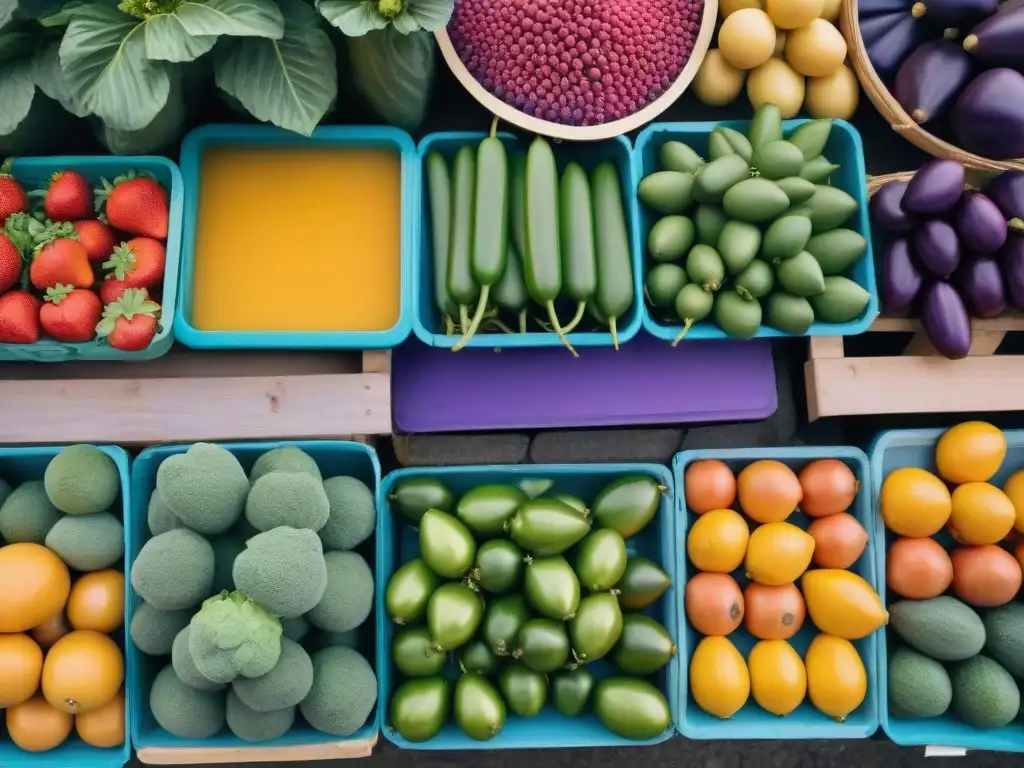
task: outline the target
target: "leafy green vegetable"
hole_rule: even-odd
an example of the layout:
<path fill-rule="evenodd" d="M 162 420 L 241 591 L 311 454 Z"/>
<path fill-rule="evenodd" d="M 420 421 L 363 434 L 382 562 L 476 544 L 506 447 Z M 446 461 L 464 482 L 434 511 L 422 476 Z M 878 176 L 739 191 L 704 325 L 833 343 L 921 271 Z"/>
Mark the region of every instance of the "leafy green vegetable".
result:
<path fill-rule="evenodd" d="M 449 22 L 454 6 L 454 0 L 316 0 L 317 9 L 327 21 L 348 37 L 358 37 L 376 30 L 381 30 L 391 25 L 400 33 L 407 34 L 420 30 L 434 31 L 443 27 Z"/>
<path fill-rule="evenodd" d="M 238 676 L 253 678 L 267 674 L 276 665 L 281 653 L 282 628 L 279 620 L 238 590 L 230 593 L 225 592 L 204 601 L 199 612 L 192 619 L 189 626 L 189 652 L 198 671 L 211 682 L 228 683 Z"/>
<path fill-rule="evenodd" d="M 371 107 L 387 122 L 412 131 L 424 121 L 429 104 L 435 73 L 435 41 L 432 34 L 422 30 L 402 35 L 394 26 L 348 40 L 347 45 L 352 72 L 353 84 Z"/>

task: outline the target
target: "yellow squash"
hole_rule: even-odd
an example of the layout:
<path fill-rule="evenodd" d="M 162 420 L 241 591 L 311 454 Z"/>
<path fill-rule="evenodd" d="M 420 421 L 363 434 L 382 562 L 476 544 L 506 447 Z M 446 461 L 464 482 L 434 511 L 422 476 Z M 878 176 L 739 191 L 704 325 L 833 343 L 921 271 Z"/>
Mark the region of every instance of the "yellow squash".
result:
<path fill-rule="evenodd" d="M 807 674 L 808 694 L 813 706 L 823 713 L 841 722 L 861 705 L 867 693 L 867 681 L 865 667 L 855 647 L 848 640 L 820 633 L 812 640 L 804 659 Z"/>
<path fill-rule="evenodd" d="M 784 522 L 774 522 L 759 526 L 750 536 L 745 559 L 745 568 L 747 576 L 757 583 L 772 586 L 778 586 L 794 582 L 805 572 L 811 562 L 815 543 L 813 537 L 794 525 Z"/>
<path fill-rule="evenodd" d="M 728 718 L 741 709 L 750 695 L 750 677 L 745 659 L 727 637 L 705 637 L 697 646 L 691 659 L 689 673 L 690 690 L 697 705 L 706 712 L 720 718 Z"/>
<path fill-rule="evenodd" d="M 807 685 L 807 676 L 803 660 L 786 640 L 762 640 L 755 645 L 748 656 L 748 664 L 753 698 L 760 707 L 774 715 L 786 716 L 800 706 L 806 695 Z"/>
<path fill-rule="evenodd" d="M 863 578 L 849 571 L 833 569 L 818 569 L 807 572 L 802 579 L 802 588 L 808 612 L 814 624 L 824 633 L 851 640 L 863 638 L 887 623 L 888 615 L 877 593 Z"/>

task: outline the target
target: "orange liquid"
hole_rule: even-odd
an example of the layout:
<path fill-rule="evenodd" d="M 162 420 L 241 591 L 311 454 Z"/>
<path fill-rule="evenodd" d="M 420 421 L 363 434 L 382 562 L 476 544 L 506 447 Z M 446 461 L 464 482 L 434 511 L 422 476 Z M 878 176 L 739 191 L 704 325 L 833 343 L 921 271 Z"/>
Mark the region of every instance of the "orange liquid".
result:
<path fill-rule="evenodd" d="M 400 311 L 401 189 L 399 153 L 377 149 L 308 149 L 263 147 L 225 148 L 208 149 L 203 156 L 194 265 L 192 324 L 201 330 L 278 331 L 386 331 L 397 323 Z"/>

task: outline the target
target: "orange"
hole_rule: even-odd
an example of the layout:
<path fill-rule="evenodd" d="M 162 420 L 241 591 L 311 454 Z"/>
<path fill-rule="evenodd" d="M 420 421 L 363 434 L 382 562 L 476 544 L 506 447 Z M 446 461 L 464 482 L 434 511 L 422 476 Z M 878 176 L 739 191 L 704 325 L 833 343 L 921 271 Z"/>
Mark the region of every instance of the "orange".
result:
<path fill-rule="evenodd" d="M 110 702 L 98 709 L 75 717 L 75 729 L 84 742 L 92 746 L 102 748 L 109 748 L 122 745 L 125 740 L 125 702 L 122 690 Z"/>
<path fill-rule="evenodd" d="M 1018 470 L 1008 478 L 1003 487 L 1003 491 L 1014 505 L 1015 513 L 1014 530 L 1018 533 L 1024 533 L 1024 470 Z"/>
<path fill-rule="evenodd" d="M 726 636 L 738 628 L 744 617 L 744 598 L 735 580 L 729 574 L 711 573 L 698 573 L 687 583 L 684 601 L 687 618 L 695 630 L 706 636 Z"/>
<path fill-rule="evenodd" d="M 724 462 L 717 460 L 700 460 L 692 463 L 686 468 L 684 475 L 684 483 L 686 506 L 698 516 L 714 509 L 728 509 L 734 504 L 736 495 L 736 480 L 731 470 Z"/>
<path fill-rule="evenodd" d="M 953 492 L 951 502 L 951 515 L 948 522 L 948 528 L 954 539 L 960 543 L 976 545 L 994 544 L 1003 540 L 1012 529 L 1016 518 L 1016 511 L 1009 497 L 995 486 L 984 482 L 969 482 L 957 487 Z"/>
<path fill-rule="evenodd" d="M 17 543 L 0 547 L 0 633 L 22 632 L 30 630 L 48 619 L 64 607 L 70 590 L 70 575 L 67 567 L 61 559 L 46 547 L 33 543 Z"/>
<path fill-rule="evenodd" d="M 0 709 L 21 703 L 34 695 L 38 689 L 43 662 L 43 653 L 37 644 L 29 637 L 23 634 L 0 635 L 0 692 Z"/>
<path fill-rule="evenodd" d="M 701 571 L 728 573 L 738 568 L 743 561 L 749 538 L 749 527 L 747 521 L 737 512 L 727 509 L 717 509 L 708 512 L 698 518 L 690 529 L 686 543 L 688 556 L 695 567 Z"/>
<path fill-rule="evenodd" d="M 55 709 L 39 694 L 30 699 L 6 710 L 6 726 L 11 739 L 19 748 L 29 752 L 41 752 L 53 749 L 65 741 L 73 728 L 73 718 L 68 714 Z"/>
<path fill-rule="evenodd" d="M 745 514 L 758 523 L 769 523 L 785 521 L 801 502 L 804 493 L 795 473 L 783 463 L 775 460 L 760 460 L 752 463 L 743 469 L 737 477 L 737 487 L 739 503 Z"/>
<path fill-rule="evenodd" d="M 110 633 L 122 626 L 124 621 L 125 585 L 124 575 L 118 570 L 103 570 L 84 574 L 73 585 L 68 599 L 66 611 L 67 617 L 73 628 L 81 630 L 93 630 L 104 633 Z"/>
<path fill-rule="evenodd" d="M 887 585 L 896 595 L 911 599 L 925 599 L 939 596 L 949 587 L 953 579 L 953 566 L 949 556 L 941 544 L 930 538 L 905 538 L 897 538 L 891 545 L 887 554 L 886 577 Z"/>
<path fill-rule="evenodd" d="M 71 715 L 78 715 L 99 709 L 111 701 L 120 689 L 124 681 L 124 661 L 120 650 L 114 641 L 106 635 L 88 630 L 76 630 L 63 637 L 51 648 L 44 661 L 42 676 L 42 692 L 51 705 Z"/>
<path fill-rule="evenodd" d="M 937 443 L 935 454 L 936 465 L 939 476 L 948 482 L 955 484 L 989 481 L 999 469 L 1005 456 L 1007 447 L 1005 437 L 1001 430 L 989 423 L 978 421 L 969 421 L 957 425 L 945 431 Z"/>
<path fill-rule="evenodd" d="M 881 515 L 888 529 L 900 535 L 920 538 L 932 536 L 944 527 L 950 517 L 952 506 L 951 495 L 945 484 L 933 474 L 917 467 L 905 467 L 892 471 L 883 482 L 879 499 Z"/>

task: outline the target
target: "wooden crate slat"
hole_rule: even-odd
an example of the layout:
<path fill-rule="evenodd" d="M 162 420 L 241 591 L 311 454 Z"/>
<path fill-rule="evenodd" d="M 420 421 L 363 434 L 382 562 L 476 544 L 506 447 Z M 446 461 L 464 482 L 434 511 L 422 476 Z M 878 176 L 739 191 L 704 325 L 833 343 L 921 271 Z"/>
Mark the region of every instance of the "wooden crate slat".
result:
<path fill-rule="evenodd" d="M 226 747 L 166 748 L 150 747 L 137 750 L 139 761 L 149 765 L 194 765 L 281 762 L 279 763 L 362 758 L 370 756 L 377 741 L 377 736 L 369 739 L 352 742 L 327 743 L 282 747 L 265 746 L 237 747 Z"/>

